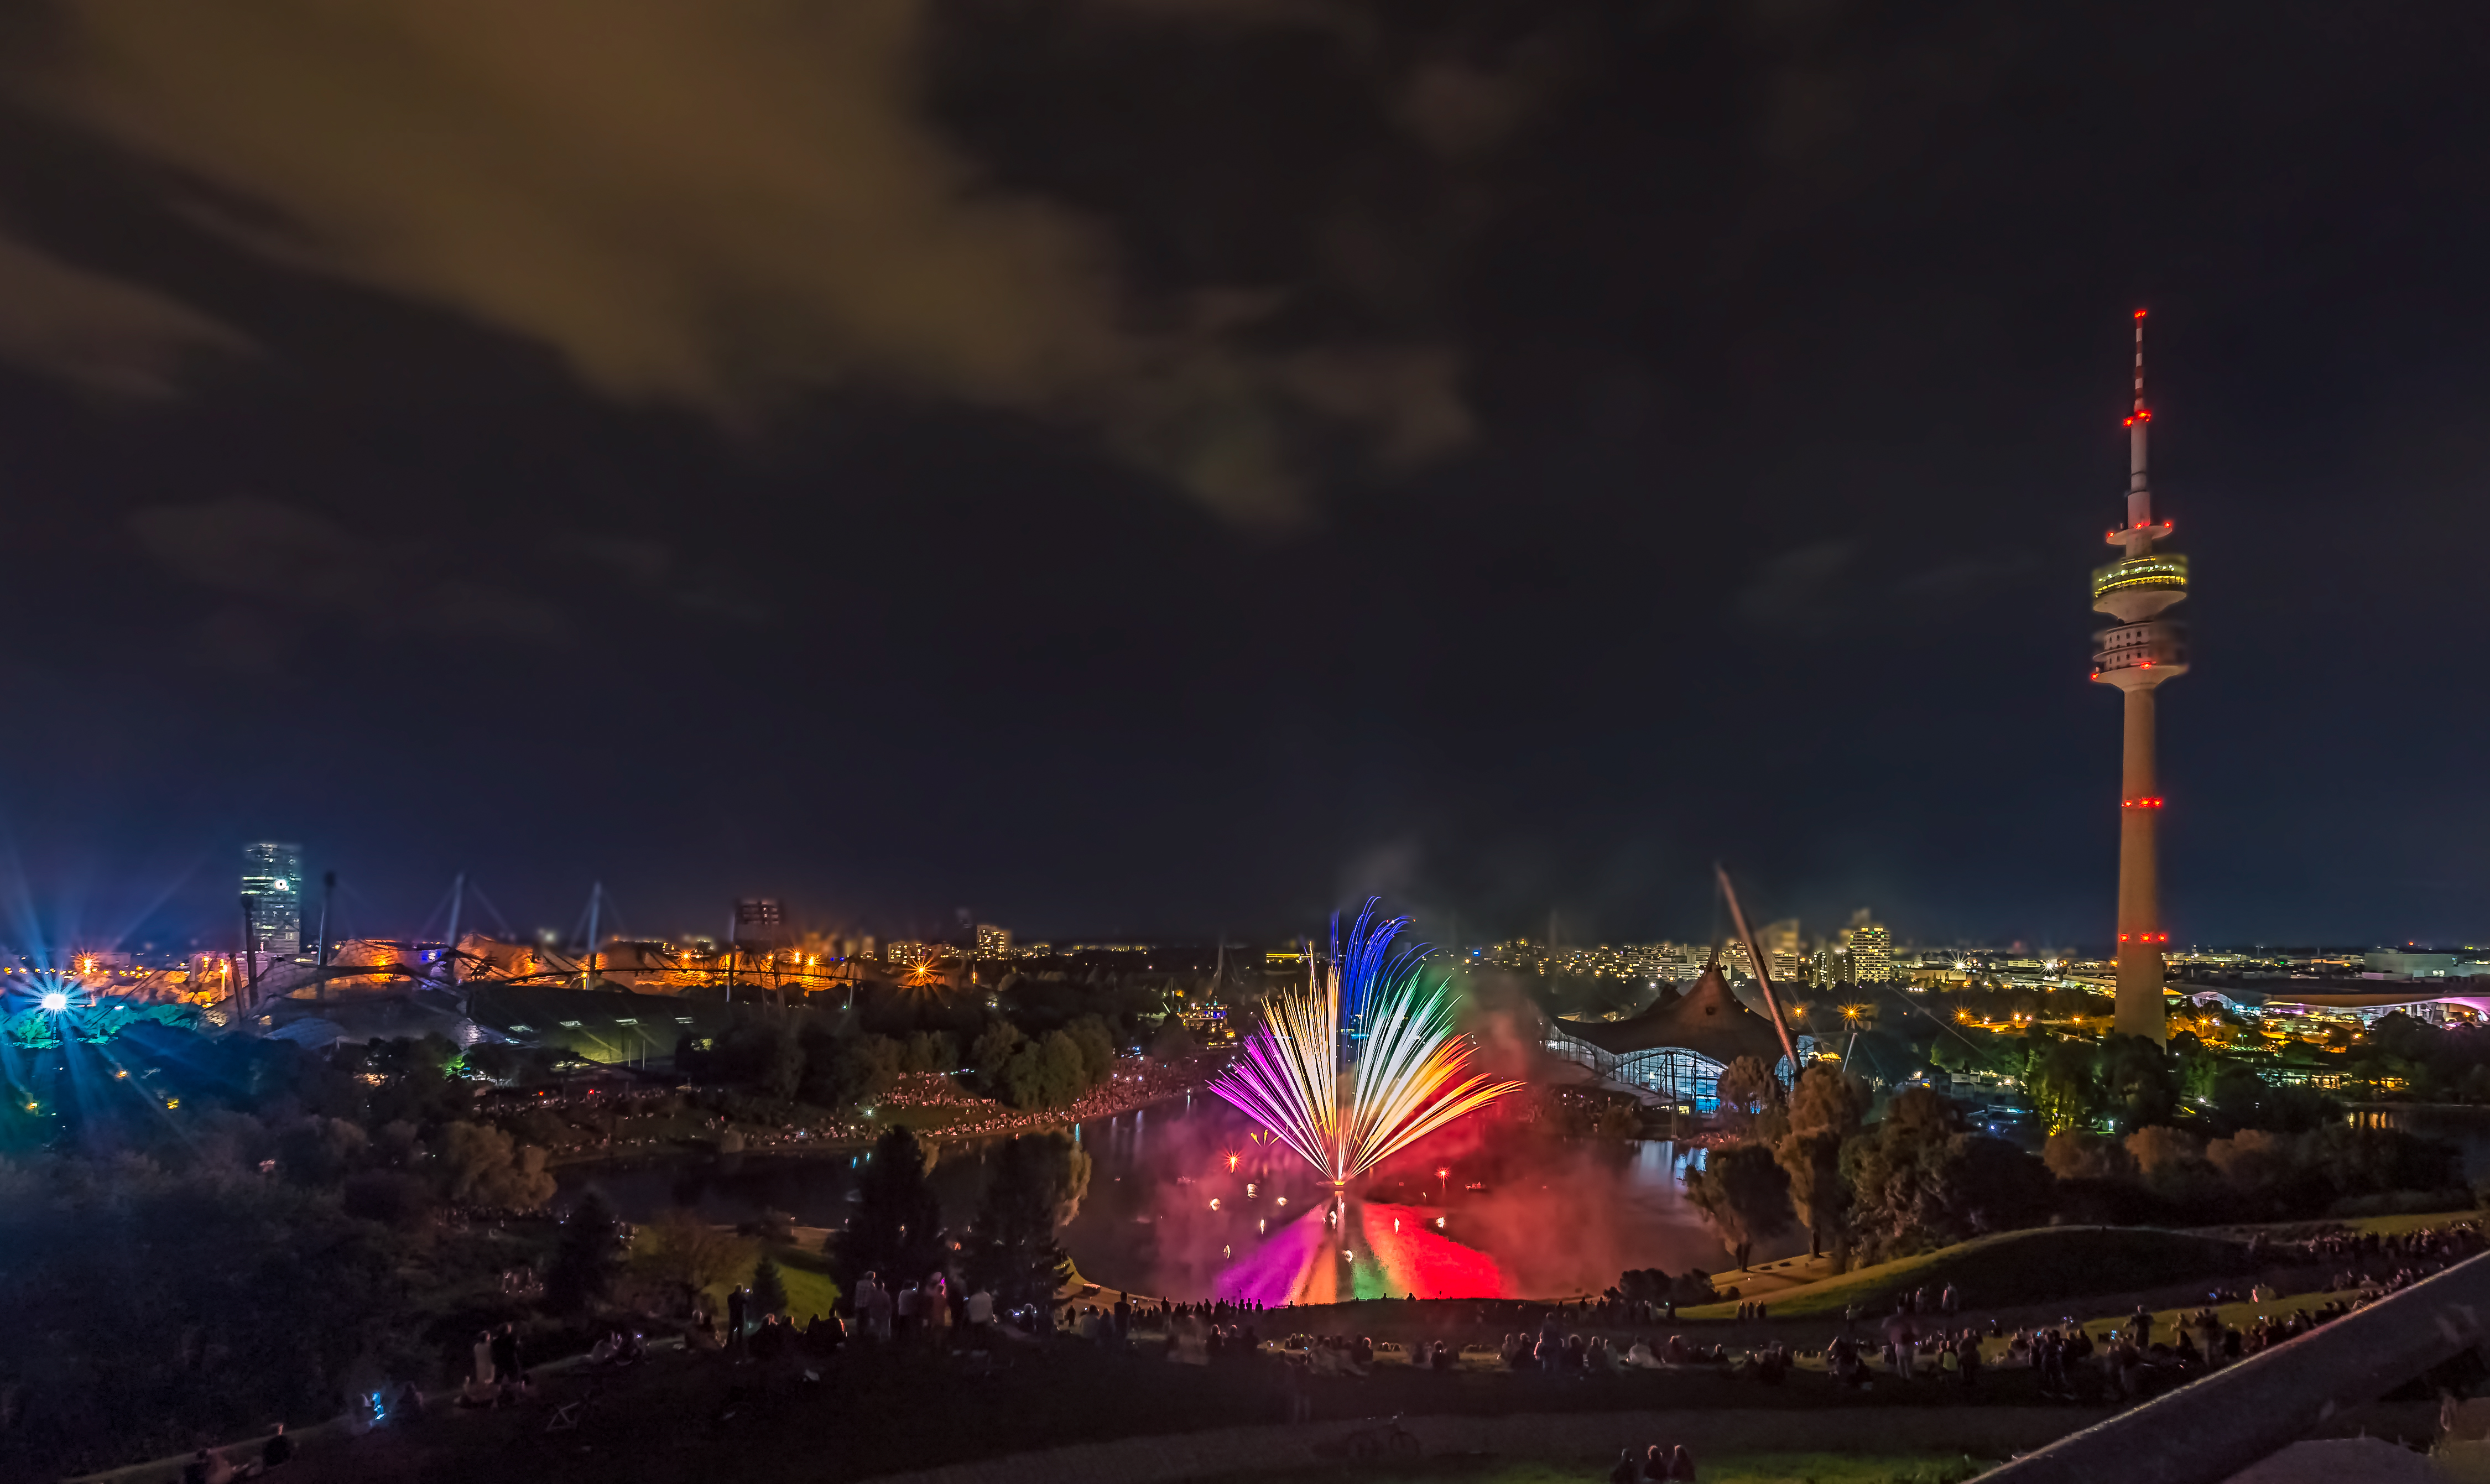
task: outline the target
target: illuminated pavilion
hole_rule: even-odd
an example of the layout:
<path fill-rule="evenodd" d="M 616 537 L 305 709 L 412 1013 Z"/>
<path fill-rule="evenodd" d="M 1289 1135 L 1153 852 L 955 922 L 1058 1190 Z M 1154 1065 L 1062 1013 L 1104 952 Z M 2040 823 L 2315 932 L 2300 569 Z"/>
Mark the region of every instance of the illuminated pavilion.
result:
<path fill-rule="evenodd" d="M 1551 1017 L 1542 1045 L 1550 1054 L 1584 1066 L 1604 1080 L 1640 1090 L 1665 1102 L 1690 1105 L 1697 1111 L 1710 1112 L 1717 1104 L 1717 1081 L 1729 1062 L 1741 1056 L 1753 1056 L 1785 1081 L 1794 1074 L 1773 1024 L 1739 1002 L 1716 965 L 1710 967 L 1681 995 L 1664 993 L 1656 1004 L 1636 1015 L 1616 1021 L 1578 1021 Z"/>

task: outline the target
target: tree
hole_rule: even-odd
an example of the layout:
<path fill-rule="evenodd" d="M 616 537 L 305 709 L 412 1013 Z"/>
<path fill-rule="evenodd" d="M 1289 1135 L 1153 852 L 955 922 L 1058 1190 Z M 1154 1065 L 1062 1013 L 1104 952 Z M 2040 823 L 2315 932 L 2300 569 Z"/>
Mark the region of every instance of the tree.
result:
<path fill-rule="evenodd" d="M 1078 1098 L 1089 1086 L 1081 1045 L 1065 1031 L 1055 1031 L 1040 1039 L 1023 1044 L 1003 1065 L 999 1080 L 1000 1096 L 1015 1108 L 1026 1110 L 1060 1106 Z"/>
<path fill-rule="evenodd" d="M 741 1020 L 717 1038 L 709 1062 L 715 1075 L 726 1081 L 746 1085 L 762 1096 L 782 1099 L 793 1098 L 800 1087 L 806 1067 L 805 1050 L 792 1032 L 775 1019 L 753 1017 Z"/>
<path fill-rule="evenodd" d="M 2179 1105 L 2179 1079 L 2164 1047 L 2145 1036 L 2112 1034 L 2102 1041 L 2099 1057 L 2100 1086 L 2106 1107 L 2120 1130 L 2129 1132 L 2148 1125 L 2168 1122 Z"/>
<path fill-rule="evenodd" d="M 2279 1087 L 2267 1083 L 2250 1068 L 2233 1062 L 2215 1077 L 2212 1109 L 2221 1120 L 2238 1128 L 2251 1128 L 2285 1133 L 2306 1133 L 2341 1120 L 2342 1105 L 2320 1090 L 2302 1087 Z"/>
<path fill-rule="evenodd" d="M 452 1203 L 520 1210 L 537 1209 L 553 1197 L 556 1180 L 545 1167 L 546 1153 L 541 1148 L 517 1145 L 510 1135 L 489 1125 L 457 1121 L 445 1127 L 434 1166 L 446 1198 Z"/>
<path fill-rule="evenodd" d="M 2135 1129 L 2123 1143 L 2144 1182 L 2164 1194 L 2173 1194 L 2184 1188 L 2196 1173 L 2206 1168 L 2201 1140 L 2189 1133 L 2163 1124 Z"/>
<path fill-rule="evenodd" d="M 1881 1123 L 1844 1145 L 1841 1155 L 1843 1175 L 1851 1193 L 1856 1227 L 1870 1251 L 1881 1257 L 1904 1255 L 1924 1244 L 1923 1194 L 1928 1182 L 1926 1170 L 1943 1145 L 1960 1131 L 1960 1119 L 1950 1102 L 1927 1089 L 1914 1087 L 1894 1097 Z"/>
<path fill-rule="evenodd" d="M 985 1089 L 990 1092 L 999 1091 L 1003 1069 L 1026 1039 L 1019 1028 L 1009 1021 L 998 1019 L 990 1023 L 972 1041 L 968 1060 Z"/>
<path fill-rule="evenodd" d="M 276 1140 L 277 1170 L 283 1178 L 295 1183 L 309 1186 L 335 1185 L 363 1157 L 369 1139 L 363 1128 L 345 1120 L 311 1116 L 282 1132 Z"/>
<path fill-rule="evenodd" d="M 2042 1154 L 2043 1164 L 2054 1177 L 2063 1180 L 2106 1179 L 2128 1179 L 2135 1174 L 2135 1160 L 2123 1143 L 2079 1130 L 2049 1134 Z"/>
<path fill-rule="evenodd" d="M 1734 1059 L 1720 1075 L 1716 1087 L 1716 1095 L 1723 1109 L 1734 1109 L 1742 1119 L 1751 1119 L 1779 1094 L 1780 1089 L 1762 1059 L 1752 1056 L 1741 1056 Z"/>
<path fill-rule="evenodd" d="M 765 1253 L 754 1266 L 750 1281 L 749 1314 L 756 1318 L 772 1314 L 785 1315 L 789 1300 L 780 1268 L 770 1257 Z"/>
<path fill-rule="evenodd" d="M 1843 1137 L 1828 1129 L 1819 1128 L 1810 1132 L 1793 1132 L 1783 1138 L 1774 1151 L 1775 1159 L 1787 1178 L 1789 1197 L 1801 1223 L 1809 1229 L 1810 1257 L 1821 1255 L 1826 1235 L 1839 1227 L 1849 1207 L 1849 1187 L 1842 1175 L 1840 1158 Z"/>
<path fill-rule="evenodd" d="M 2228 1182 L 2244 1193 L 2259 1193 L 2288 1178 L 2296 1165 L 2299 1136 L 2250 1128 L 2242 1130 L 2228 1138 L 2213 1140 L 2206 1148 L 2207 1158 Z"/>
<path fill-rule="evenodd" d="M 809 1043 L 802 1089 L 806 1100 L 826 1108 L 844 1108 L 867 1103 L 885 1095 L 901 1074 L 904 1047 L 891 1037 L 870 1033 L 846 1037 L 824 1037 Z"/>
<path fill-rule="evenodd" d="M 830 1234 L 826 1246 L 834 1279 L 843 1292 L 853 1292 L 863 1273 L 876 1272 L 891 1283 L 913 1282 L 941 1268 L 945 1252 L 940 1205 L 927 1179 L 927 1154 L 911 1129 L 894 1125 L 880 1138 L 859 1181 L 857 1205 L 842 1230 Z"/>
<path fill-rule="evenodd" d="M 2034 1049 L 2027 1061 L 2024 1080 L 2031 1092 L 2044 1131 L 2052 1135 L 2078 1129 L 2090 1123 L 2096 1113 L 2099 1097 L 2091 1047 L 2070 1039 L 2050 1040 Z"/>
<path fill-rule="evenodd" d="M 1847 1074 L 1834 1063 L 1817 1062 L 1803 1070 L 1789 1098 L 1789 1121 L 1792 1134 L 1831 1133 L 1841 1141 L 1860 1133 L 1873 1097 L 1864 1082 Z"/>
<path fill-rule="evenodd" d="M 960 1064 L 956 1042 L 947 1033 L 919 1031 L 911 1034 L 903 1044 L 900 1066 L 904 1072 L 915 1074 L 955 1071 Z"/>
<path fill-rule="evenodd" d="M 1928 1187 L 1918 1220 L 1932 1244 L 1948 1244 L 1994 1232 L 2017 1230 L 2046 1221 L 2053 1193 L 2051 1178 L 2039 1159 L 2006 1140 L 1980 1134 L 1956 1134 L 1945 1142 L 1928 1164 Z"/>
<path fill-rule="evenodd" d="M 651 1279 L 697 1295 L 735 1278 L 752 1259 L 754 1246 L 743 1237 L 707 1223 L 695 1211 L 674 1207 L 636 1230 L 631 1252 L 632 1264 Z"/>
<path fill-rule="evenodd" d="M 373 1220 L 399 1231 L 413 1231 L 423 1225 L 429 1213 L 429 1193 L 417 1176 L 394 1170 L 368 1170 L 347 1178 L 340 1192 L 342 1208 L 349 1215 Z"/>
<path fill-rule="evenodd" d="M 1690 1198 L 1710 1220 L 1741 1268 L 1746 1266 L 1754 1244 L 1787 1231 L 1792 1218 L 1788 1178 L 1777 1162 L 1772 1150 L 1758 1144 L 1742 1144 L 1710 1150 L 1701 1169 L 1691 1169 L 1684 1178 Z"/>
<path fill-rule="evenodd" d="M 1790 1132 L 1776 1144 L 1775 1157 L 1789 1178 L 1791 1198 L 1799 1218 L 1810 1230 L 1810 1256 L 1821 1255 L 1827 1234 L 1839 1233 L 1850 1206 L 1850 1190 L 1840 1169 L 1840 1147 L 1860 1132 L 1872 1099 L 1866 1085 L 1832 1063 L 1816 1062 L 1805 1068 L 1791 1091 L 1787 1114 Z"/>
<path fill-rule="evenodd" d="M 601 1196 L 592 1189 L 565 1219 L 545 1279 L 548 1305 L 557 1313 L 576 1314 L 610 1294 L 623 1257 L 620 1223 Z"/>
<path fill-rule="evenodd" d="M 1153 1059 L 1162 1062 L 1180 1061 L 1200 1054 L 1202 1048 L 1191 1030 L 1171 1015 L 1157 1029 L 1150 1043 L 1148 1055 Z"/>
<path fill-rule="evenodd" d="M 1105 1021 L 1097 1015 L 1087 1015 L 1076 1019 L 1066 1026 L 1064 1032 L 1081 1056 L 1082 1092 L 1101 1084 L 1112 1076 L 1118 1057 L 1117 1037 Z"/>
<path fill-rule="evenodd" d="M 970 1280 L 987 1288 L 1004 1304 L 1046 1303 L 1071 1273 L 1070 1264 L 1055 1238 L 1055 1231 L 1087 1183 L 1087 1156 L 1065 1136 L 1052 1133 L 1016 1137 L 1000 1149 L 965 1248 L 965 1267 Z"/>
<path fill-rule="evenodd" d="M 2052 1190 L 2049 1174 L 2040 1161 L 2005 1141 L 1967 1132 L 1954 1105 L 1929 1090 L 1914 1088 L 1893 1100 L 1882 1122 L 1843 1147 L 1842 1165 L 1854 1204 L 1854 1225 L 1880 1261 L 1985 1234 L 2032 1224 L 2045 1218 Z"/>

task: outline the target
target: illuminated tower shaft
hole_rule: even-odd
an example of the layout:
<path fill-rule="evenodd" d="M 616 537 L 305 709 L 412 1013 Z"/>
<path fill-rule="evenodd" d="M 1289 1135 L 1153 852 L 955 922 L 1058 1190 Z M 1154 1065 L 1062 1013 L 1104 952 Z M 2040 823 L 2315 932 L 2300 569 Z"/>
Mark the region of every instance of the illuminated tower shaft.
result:
<path fill-rule="evenodd" d="M 2120 621 L 2098 635 L 2091 678 L 2124 692 L 2117 980 L 2114 1027 L 2118 1033 L 2165 1040 L 2163 950 L 2168 939 L 2160 923 L 2157 873 L 2157 826 L 2163 802 L 2156 774 L 2156 689 L 2187 669 L 2184 626 L 2157 616 L 2186 597 L 2187 564 L 2184 556 L 2153 549 L 2171 533 L 2170 523 L 2154 521 L 2147 471 L 2147 442 L 2151 414 L 2146 403 L 2143 354 L 2144 310 L 2136 311 L 2133 406 L 2127 422 L 2130 435 L 2130 477 L 2126 524 L 2106 537 L 2127 555 L 2094 571 L 2094 608 Z"/>

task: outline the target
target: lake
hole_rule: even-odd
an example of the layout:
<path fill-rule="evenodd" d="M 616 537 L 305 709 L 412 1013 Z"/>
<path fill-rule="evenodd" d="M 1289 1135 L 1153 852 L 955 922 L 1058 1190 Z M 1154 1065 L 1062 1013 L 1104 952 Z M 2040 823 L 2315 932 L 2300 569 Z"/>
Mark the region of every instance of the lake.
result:
<path fill-rule="evenodd" d="M 1481 1118 L 1455 1124 L 1388 1161 L 1336 1208 L 1309 1167 L 1222 1100 L 1201 1093 L 1076 1127 L 1092 1166 L 1088 1190 L 1059 1238 L 1087 1280 L 1184 1301 L 1222 1296 L 1275 1302 L 1354 1296 L 1549 1296 L 1599 1292 L 1629 1268 L 1721 1271 L 1732 1263 L 1682 1188 L 1685 1160 L 1702 1156 L 1665 1141 L 1551 1141 Z M 558 1171 L 565 1199 L 594 1186 L 628 1220 L 644 1220 L 670 1207 L 688 1207 L 713 1222 L 742 1222 L 776 1209 L 808 1226 L 841 1226 L 863 1156 L 685 1155 L 634 1165 L 578 1166 Z M 943 1146 L 931 1178 L 955 1232 L 974 1216 L 991 1143 Z M 1802 1249 L 1804 1237 L 1784 1238 L 1759 1257 Z"/>

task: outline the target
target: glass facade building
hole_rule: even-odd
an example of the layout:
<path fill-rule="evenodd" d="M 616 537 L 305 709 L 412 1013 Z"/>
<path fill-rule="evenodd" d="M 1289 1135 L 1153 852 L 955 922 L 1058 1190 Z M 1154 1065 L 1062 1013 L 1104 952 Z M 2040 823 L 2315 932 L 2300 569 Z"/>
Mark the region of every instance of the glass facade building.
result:
<path fill-rule="evenodd" d="M 276 962 L 296 958 L 303 952 L 302 906 L 304 885 L 300 845 L 258 841 L 245 846 L 240 893 L 251 905 L 251 919 L 262 950 Z"/>

